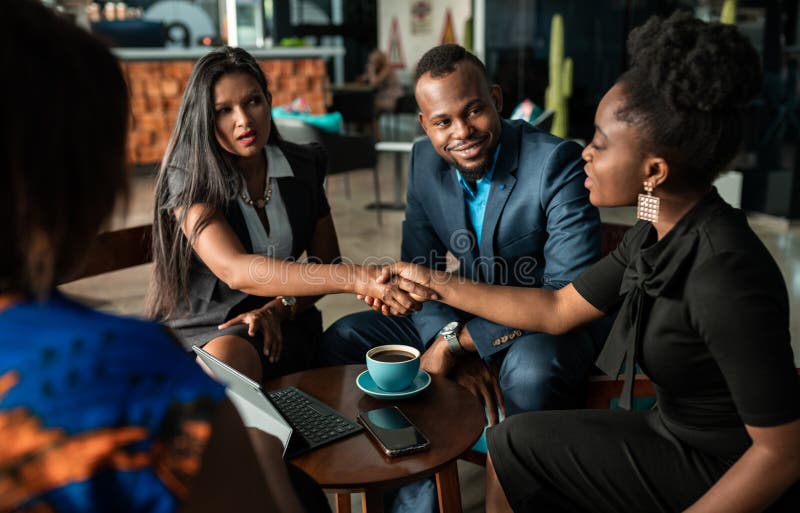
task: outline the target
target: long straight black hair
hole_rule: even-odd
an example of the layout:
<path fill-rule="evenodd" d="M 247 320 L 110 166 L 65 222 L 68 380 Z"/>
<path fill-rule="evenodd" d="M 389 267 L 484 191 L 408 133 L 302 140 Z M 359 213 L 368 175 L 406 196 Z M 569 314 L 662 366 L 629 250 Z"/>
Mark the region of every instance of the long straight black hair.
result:
<path fill-rule="evenodd" d="M 147 300 L 146 315 L 154 318 L 169 319 L 179 310 L 179 302 L 184 301 L 188 307 L 188 282 L 192 253 L 192 244 L 216 212 L 222 212 L 239 191 L 240 181 L 234 158 L 219 145 L 215 132 L 214 87 L 221 76 L 232 73 L 245 73 L 253 77 L 259 85 L 267 101 L 271 106 L 271 98 L 266 77 L 251 54 L 240 48 L 223 47 L 206 55 L 196 63 L 184 93 L 176 121 L 159 170 L 156 184 L 153 229 L 153 259 L 155 264 Z M 207 206 L 187 239 L 180 228 L 191 205 L 199 203 Z M 270 119 L 270 134 L 268 143 L 280 143 L 281 139 L 273 121 Z M 181 213 L 176 217 L 176 209 Z"/>

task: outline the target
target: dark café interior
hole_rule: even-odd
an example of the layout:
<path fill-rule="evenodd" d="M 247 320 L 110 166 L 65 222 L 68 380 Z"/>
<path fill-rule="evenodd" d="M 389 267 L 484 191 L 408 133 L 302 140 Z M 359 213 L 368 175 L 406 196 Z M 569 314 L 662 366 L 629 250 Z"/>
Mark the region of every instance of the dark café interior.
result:
<path fill-rule="evenodd" d="M 0 156 L 0 394 L 0 513 L 207 512 L 227 511 L 373 513 L 581 512 L 796 513 L 800 510 L 800 341 L 800 209 L 800 0 L 1 0 L 0 7 L 3 133 Z"/>

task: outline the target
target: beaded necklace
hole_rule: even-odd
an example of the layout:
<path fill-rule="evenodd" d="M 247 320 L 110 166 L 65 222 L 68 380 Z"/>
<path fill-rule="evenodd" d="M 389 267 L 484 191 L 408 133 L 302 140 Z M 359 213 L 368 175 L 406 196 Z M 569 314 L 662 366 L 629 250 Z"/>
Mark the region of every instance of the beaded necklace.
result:
<path fill-rule="evenodd" d="M 246 186 L 240 196 L 247 204 L 255 208 L 259 209 L 263 209 L 269 202 L 271 198 L 272 194 L 272 190 L 271 181 L 268 176 L 265 170 L 265 188 L 263 197 L 255 200 L 251 199 L 248 194 Z"/>

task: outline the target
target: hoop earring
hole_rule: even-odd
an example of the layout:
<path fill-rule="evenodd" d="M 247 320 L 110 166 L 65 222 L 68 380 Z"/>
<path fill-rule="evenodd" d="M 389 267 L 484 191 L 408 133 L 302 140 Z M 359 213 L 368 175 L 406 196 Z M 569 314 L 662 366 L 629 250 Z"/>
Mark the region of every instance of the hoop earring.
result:
<path fill-rule="evenodd" d="M 654 223 L 658 222 L 660 206 L 660 199 L 652 194 L 654 187 L 651 181 L 647 181 L 643 183 L 646 194 L 638 194 L 637 217 L 638 219 Z"/>

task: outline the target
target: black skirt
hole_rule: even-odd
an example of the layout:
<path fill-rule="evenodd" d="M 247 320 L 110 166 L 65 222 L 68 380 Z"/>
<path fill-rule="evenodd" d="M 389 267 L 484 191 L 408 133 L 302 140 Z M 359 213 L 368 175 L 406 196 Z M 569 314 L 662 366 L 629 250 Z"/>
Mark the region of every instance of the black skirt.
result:
<path fill-rule="evenodd" d="M 691 447 L 675 437 L 665 427 L 657 410 L 646 412 L 631 412 L 619 410 L 535 411 L 513 416 L 487 431 L 489 453 L 501 484 L 514 511 L 641 513 L 682 511 L 703 495 L 741 455 L 735 454 L 727 456 L 713 455 Z M 795 485 L 768 512 L 800 512 L 800 485 Z"/>
<path fill-rule="evenodd" d="M 286 320 L 281 325 L 283 344 L 280 359 L 276 362 L 270 363 L 263 354 L 263 334 L 258 330 L 254 336 L 249 336 L 247 324 L 239 324 L 220 330 L 216 327 L 222 322 L 216 318 L 206 317 L 202 314 L 194 317 L 191 324 L 185 322 L 179 326 L 172 325 L 171 328 L 187 351 L 191 351 L 193 344 L 202 347 L 213 339 L 226 335 L 233 335 L 245 339 L 255 347 L 261 359 L 264 380 L 311 368 L 322 334 L 322 322 L 321 313 L 314 306 L 299 313 L 294 321 Z M 254 303 L 232 312 L 228 318 L 232 318 L 241 313 L 263 306 Z"/>

